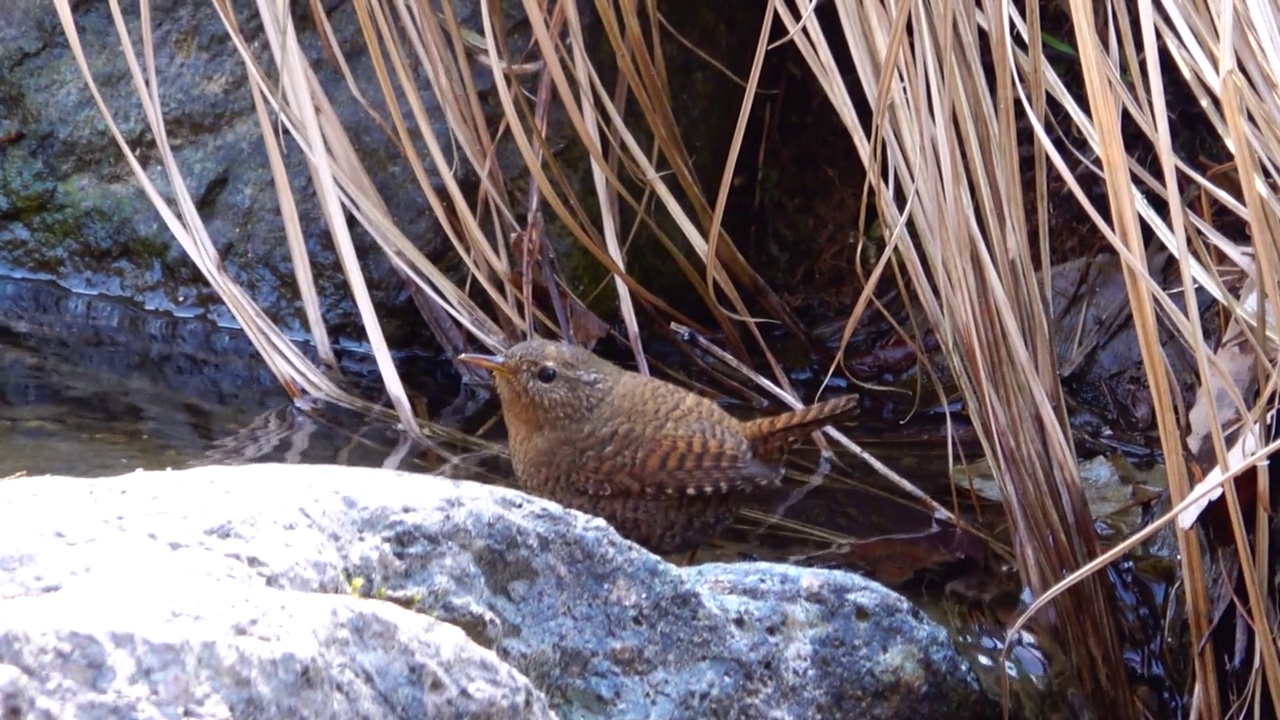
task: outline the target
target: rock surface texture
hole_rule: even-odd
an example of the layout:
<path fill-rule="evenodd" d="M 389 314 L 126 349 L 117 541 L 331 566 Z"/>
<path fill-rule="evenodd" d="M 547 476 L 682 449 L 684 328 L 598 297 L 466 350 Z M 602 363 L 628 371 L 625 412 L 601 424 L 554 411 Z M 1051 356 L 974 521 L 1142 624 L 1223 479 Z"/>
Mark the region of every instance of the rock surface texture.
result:
<path fill-rule="evenodd" d="M 172 236 L 140 188 L 96 106 L 52 3 L 41 0 L 8 0 L 0 4 L 0 275 L 41 276 L 78 289 L 136 299 L 151 307 L 229 319 L 229 313 Z M 242 59 L 213 3 L 196 0 L 157 0 L 149 4 L 155 59 L 167 134 L 191 195 L 227 270 L 271 316 L 290 328 L 305 328 L 274 185 Z M 411 164 L 354 93 L 317 32 L 306 2 L 296 6 L 298 40 L 336 114 L 400 229 L 429 257 L 439 262 L 452 255 L 452 247 L 416 179 Z M 154 137 L 146 123 L 108 3 L 70 3 L 92 76 L 123 134 L 155 180 L 163 175 Z M 284 131 L 284 159 L 331 333 L 359 325 L 302 151 Z M 330 0 L 320 3 L 334 41 L 365 98 L 384 119 L 388 114 L 354 3 Z M 412 305 L 392 264 L 353 221 L 369 290 L 379 307 L 407 309 Z M 237 23 L 258 63 L 269 73 L 275 68 L 261 19 L 252 3 L 232 3 Z M 431 131 L 452 155 L 447 118 L 425 78 L 418 83 Z M 480 2 L 456 0 L 450 6 L 464 28 L 483 34 Z M 492 116 L 497 110 L 490 73 L 481 65 L 470 78 Z M 122 10 L 140 64 L 142 35 L 138 5 L 125 3 Z M 479 180 L 460 152 L 449 159 L 449 171 L 468 189 Z M 508 181 L 522 176 L 511 152 L 497 158 Z M 422 168 L 439 192 L 444 192 L 434 165 L 425 160 Z M 410 322 L 406 329 L 392 322 L 387 332 L 411 337 L 418 329 Z M 504 0 L 498 5 L 513 12 L 520 3 Z M 521 36 L 514 32 L 502 40 L 517 46 Z"/>
<path fill-rule="evenodd" d="M 425 476 L 361 468 L 263 465 L 145 473 L 89 480 L 45 476 L 0 481 L 0 718 L 234 717 L 239 718 L 979 718 L 990 706 L 943 630 L 889 590 L 854 574 L 759 563 L 677 568 L 618 537 L 604 522 L 510 490 Z"/>

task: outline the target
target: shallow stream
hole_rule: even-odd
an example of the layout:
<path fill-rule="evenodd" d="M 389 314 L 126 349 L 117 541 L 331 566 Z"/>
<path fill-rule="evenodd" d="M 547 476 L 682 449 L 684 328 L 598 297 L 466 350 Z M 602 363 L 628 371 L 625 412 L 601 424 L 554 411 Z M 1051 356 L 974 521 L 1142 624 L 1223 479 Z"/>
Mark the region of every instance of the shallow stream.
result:
<path fill-rule="evenodd" d="M 501 453 L 470 447 L 439 446 L 425 449 L 406 444 L 395 429 L 327 410 L 313 417 L 297 411 L 242 333 L 195 318 L 174 318 L 112 299 L 75 294 L 45 282 L 0 280 L 0 479 L 14 474 L 113 475 L 140 469 L 176 468 L 217 463 L 302 462 L 391 467 L 510 484 L 510 468 Z M 1000 658 L 1004 626 L 1019 603 L 1016 578 L 980 537 L 937 520 L 882 481 L 863 462 L 845 451 L 828 456 L 808 447 L 789 463 L 790 484 L 775 496 L 765 498 L 714 544 L 700 550 L 695 561 L 765 559 L 858 570 L 910 596 L 949 629 L 993 689 L 1006 673 L 1028 716 L 1035 716 L 1048 675 L 1042 653 L 1033 643 L 1017 648 L 1007 661 Z M 871 453 L 950 507 L 946 442 L 930 427 L 869 427 L 863 421 L 856 437 Z M 432 416 L 469 432 L 481 431 L 490 447 L 502 440 L 496 405 L 482 388 L 460 388 L 448 361 L 407 359 L 406 380 L 422 389 Z M 373 388 L 376 377 L 358 377 L 370 363 L 357 351 L 346 352 L 351 380 Z M 999 507 L 970 504 L 975 517 L 1000 522 Z"/>

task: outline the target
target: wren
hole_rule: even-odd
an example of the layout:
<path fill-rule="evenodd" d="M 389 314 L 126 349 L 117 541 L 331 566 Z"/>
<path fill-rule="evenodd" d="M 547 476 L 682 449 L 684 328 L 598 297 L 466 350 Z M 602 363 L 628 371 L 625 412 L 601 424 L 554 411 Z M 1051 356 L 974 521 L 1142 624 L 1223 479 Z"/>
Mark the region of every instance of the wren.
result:
<path fill-rule="evenodd" d="M 528 490 L 575 509 L 606 519 L 621 535 L 660 554 L 694 549 L 726 527 L 751 493 L 781 483 L 783 455 L 796 441 L 856 407 L 857 396 L 845 396 L 794 411 L 750 421 L 739 421 L 710 400 L 665 381 L 620 368 L 579 346 L 537 339 L 516 344 L 503 356 L 464 354 L 458 360 L 491 370 L 503 409 L 516 479 Z"/>

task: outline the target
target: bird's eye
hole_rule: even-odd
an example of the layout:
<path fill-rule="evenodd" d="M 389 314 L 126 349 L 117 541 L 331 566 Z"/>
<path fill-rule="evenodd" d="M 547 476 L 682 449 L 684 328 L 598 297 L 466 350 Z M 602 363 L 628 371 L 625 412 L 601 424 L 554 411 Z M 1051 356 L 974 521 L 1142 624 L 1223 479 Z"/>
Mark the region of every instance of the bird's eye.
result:
<path fill-rule="evenodd" d="M 554 382 L 557 377 L 557 372 L 554 367 L 547 365 L 540 368 L 539 369 L 536 376 L 539 382 L 545 385 Z"/>

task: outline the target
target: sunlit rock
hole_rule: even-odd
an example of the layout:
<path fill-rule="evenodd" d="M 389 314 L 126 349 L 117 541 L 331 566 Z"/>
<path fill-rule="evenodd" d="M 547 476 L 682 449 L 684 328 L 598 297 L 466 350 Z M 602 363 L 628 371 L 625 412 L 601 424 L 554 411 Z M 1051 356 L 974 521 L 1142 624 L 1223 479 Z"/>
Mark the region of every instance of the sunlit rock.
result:
<path fill-rule="evenodd" d="M 716 564 L 680 569 L 619 538 L 604 522 L 513 491 L 422 475 L 329 466 L 259 465 L 142 473 L 103 479 L 24 478 L 0 482 L 0 708 L 17 707 L 17 717 L 81 716 L 400 717 L 638 718 L 783 717 L 933 718 L 976 717 L 987 704 L 947 636 L 901 597 L 855 574 L 760 563 Z"/>

